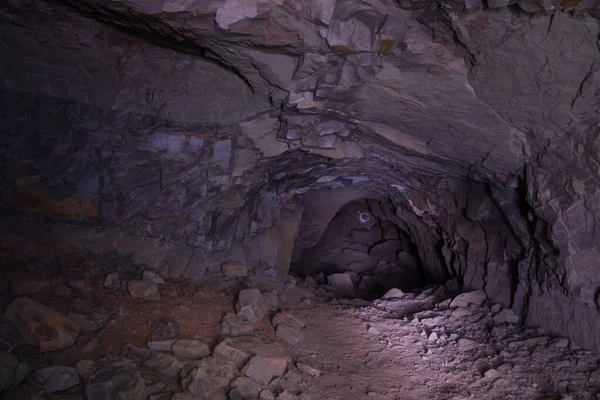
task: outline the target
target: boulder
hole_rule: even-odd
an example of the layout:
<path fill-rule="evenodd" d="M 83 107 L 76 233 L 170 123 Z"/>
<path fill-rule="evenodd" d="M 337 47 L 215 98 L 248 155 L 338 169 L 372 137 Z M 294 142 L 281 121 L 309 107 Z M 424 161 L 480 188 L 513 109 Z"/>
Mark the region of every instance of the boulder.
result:
<path fill-rule="evenodd" d="M 79 384 L 79 377 L 77 369 L 64 366 L 52 366 L 43 368 L 28 376 L 27 381 L 34 387 L 45 391 L 49 393 L 65 390 Z"/>
<path fill-rule="evenodd" d="M 463 293 L 455 297 L 450 304 L 450 308 L 456 308 L 460 307 L 465 308 L 472 304 L 472 305 L 481 306 L 487 299 L 486 295 L 483 291 L 478 290 L 470 292 Z"/>
<path fill-rule="evenodd" d="M 386 300 L 388 300 L 397 298 L 401 298 L 406 294 L 400 289 L 396 288 L 392 288 L 387 292 L 383 295 L 381 299 Z"/>
<path fill-rule="evenodd" d="M 328 276 L 327 279 L 328 285 L 333 287 L 338 295 L 345 295 L 350 296 L 354 294 L 354 285 L 351 278 L 349 274 L 345 273 L 336 273 Z"/>
<path fill-rule="evenodd" d="M 245 289 L 240 292 L 236 306 L 236 310 L 239 315 L 251 323 L 256 322 L 263 318 L 267 313 L 266 305 L 263 297 L 258 289 Z"/>
<path fill-rule="evenodd" d="M 279 324 L 276 329 L 276 336 L 281 339 L 293 346 L 298 346 L 303 340 L 303 333 L 299 329 L 289 325 L 285 324 Z"/>
<path fill-rule="evenodd" d="M 157 301 L 160 300 L 160 295 L 158 285 L 154 282 L 150 280 L 128 280 L 128 289 L 130 296 L 134 299 L 141 299 L 153 301 Z"/>
<path fill-rule="evenodd" d="M 222 274 L 226 277 L 244 277 L 248 275 L 248 268 L 246 264 L 240 262 L 234 261 L 224 263 L 221 267 Z"/>
<path fill-rule="evenodd" d="M 85 294 L 90 293 L 92 289 L 91 283 L 86 279 L 70 279 L 67 281 L 67 285 L 71 288 L 76 290 L 80 293 Z"/>
<path fill-rule="evenodd" d="M 171 350 L 175 356 L 187 359 L 196 360 L 207 357 L 212 353 L 208 345 L 202 342 L 196 340 L 190 339 L 179 339 L 172 345 Z"/>
<path fill-rule="evenodd" d="M 230 382 L 239 375 L 239 371 L 225 359 L 214 357 L 207 357 L 198 362 L 198 367 L 190 372 L 188 376 L 182 380 L 182 387 L 192 395 L 197 396 L 202 399 L 221 400 L 228 400 L 228 394 L 230 390 Z"/>
<path fill-rule="evenodd" d="M 104 287 L 112 289 L 116 289 L 120 288 L 121 284 L 120 277 L 118 272 L 114 272 L 107 275 L 104 281 Z"/>
<path fill-rule="evenodd" d="M 239 315 L 231 313 L 227 313 L 223 318 L 221 325 L 221 336 L 230 336 L 232 337 L 253 335 L 257 333 L 251 324 Z"/>
<path fill-rule="evenodd" d="M 517 324 L 521 321 L 520 320 L 519 316 L 515 314 L 512 310 L 506 309 L 502 309 L 498 314 L 493 317 L 493 321 L 497 324 Z"/>
<path fill-rule="evenodd" d="M 22 335 L 25 342 L 32 345 L 39 345 L 41 351 L 43 352 L 59 350 L 71 346 L 75 341 L 79 333 L 80 328 L 74 321 L 55 311 L 26 297 L 20 297 L 13 301 L 8 307 L 6 311 L 6 318 L 17 326 Z"/>
<path fill-rule="evenodd" d="M 230 383 L 231 391 L 229 394 L 230 400 L 253 400 L 257 398 L 262 390 L 262 386 L 254 380 L 247 377 L 240 376 L 236 378 Z"/>
<path fill-rule="evenodd" d="M 251 358 L 241 372 L 246 375 L 246 376 L 263 385 L 268 385 L 273 378 L 283 375 L 287 367 L 287 361 L 285 358 L 277 357 L 265 357 L 257 355 Z"/>
<path fill-rule="evenodd" d="M 147 343 L 148 348 L 155 351 L 162 351 L 171 352 L 171 347 L 176 340 L 179 339 L 180 325 L 175 321 L 168 318 L 162 318 L 164 319 L 157 320 L 152 323 L 150 336 Z"/>
<path fill-rule="evenodd" d="M 77 362 L 76 367 L 77 372 L 79 376 L 87 380 L 87 376 L 90 370 L 94 363 L 94 361 L 92 360 L 81 360 Z"/>
<path fill-rule="evenodd" d="M 267 310 L 270 311 L 275 312 L 279 310 L 280 306 L 279 301 L 279 297 L 276 291 L 270 291 L 272 292 L 268 292 L 262 293 L 262 294 Z"/>
<path fill-rule="evenodd" d="M 140 400 L 146 386 L 137 368 L 133 361 L 126 359 L 117 358 L 113 356 L 107 356 L 94 362 L 87 373 L 87 383 L 85 389 L 86 400 Z"/>
<path fill-rule="evenodd" d="M 187 364 L 187 362 L 171 354 L 152 351 L 148 349 L 138 347 L 131 345 L 125 345 L 122 351 L 123 356 L 135 362 L 136 365 L 145 370 L 151 370 L 169 378 L 173 378 L 179 376 L 182 370 Z"/>

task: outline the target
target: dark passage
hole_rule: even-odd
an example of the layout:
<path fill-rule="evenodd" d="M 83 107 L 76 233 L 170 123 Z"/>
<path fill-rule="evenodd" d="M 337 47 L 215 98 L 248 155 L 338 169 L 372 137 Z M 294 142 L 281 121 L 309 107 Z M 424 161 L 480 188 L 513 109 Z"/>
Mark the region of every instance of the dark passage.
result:
<path fill-rule="evenodd" d="M 407 232 L 390 220 L 376 217 L 370 210 L 374 207 L 380 208 L 380 201 L 372 199 L 361 199 L 347 204 L 340 209 L 331 221 L 316 245 L 303 251 L 297 263 L 291 267 L 293 272 L 301 276 L 312 276 L 318 283 L 325 282 L 334 287 L 339 295 L 369 299 L 379 298 L 388 290 L 395 287 L 407 292 L 427 284 L 421 261 L 415 245 Z"/>

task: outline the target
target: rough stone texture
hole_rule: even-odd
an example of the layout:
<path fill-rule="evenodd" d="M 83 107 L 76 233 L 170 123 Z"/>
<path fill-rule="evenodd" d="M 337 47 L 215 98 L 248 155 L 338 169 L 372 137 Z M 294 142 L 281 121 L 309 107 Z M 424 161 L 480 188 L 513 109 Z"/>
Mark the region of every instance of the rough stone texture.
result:
<path fill-rule="evenodd" d="M 147 300 L 156 301 L 160 300 L 160 295 L 157 283 L 151 280 L 130 280 L 127 282 L 127 286 L 130 296 L 134 299 L 140 299 Z"/>
<path fill-rule="evenodd" d="M 94 362 L 88 371 L 85 391 L 86 399 L 95 400 L 105 399 L 128 400 L 141 398 L 145 385 L 139 372 L 131 361 L 124 359 L 119 359 L 112 356 L 108 356 Z"/>
<path fill-rule="evenodd" d="M 474 305 L 481 306 L 487 299 L 485 292 L 481 291 L 471 291 L 473 292 L 463 293 L 454 298 L 454 300 L 450 303 L 450 307 L 452 308 L 467 307 L 472 304 Z"/>
<path fill-rule="evenodd" d="M 232 381 L 230 385 L 232 390 L 229 394 L 230 400 L 242 400 L 257 399 L 262 389 L 262 386 L 253 380 L 249 378 L 245 377 L 238 377 Z"/>
<path fill-rule="evenodd" d="M 246 264 L 239 262 L 232 261 L 226 263 L 221 266 L 221 271 L 225 277 L 242 277 L 248 275 L 248 268 Z"/>
<path fill-rule="evenodd" d="M 297 346 L 302 343 L 303 339 L 303 334 L 301 330 L 295 327 L 285 324 L 279 324 L 276 329 L 276 336 L 289 344 L 293 346 Z"/>
<path fill-rule="evenodd" d="M 332 274 L 327 277 L 327 281 L 328 285 L 333 287 L 339 295 L 352 295 L 354 292 L 354 285 L 349 274 L 345 273 L 335 273 L 337 274 Z"/>
<path fill-rule="evenodd" d="M 79 377 L 77 369 L 63 366 L 54 366 L 40 369 L 28 377 L 28 381 L 32 386 L 50 393 L 58 391 L 62 391 L 79 384 Z"/>
<path fill-rule="evenodd" d="M 100 301 L 88 300 L 86 301 L 77 299 L 72 302 L 69 312 L 69 318 L 79 325 L 82 331 L 87 332 L 95 332 L 104 326 L 111 317 L 113 313 Z"/>
<path fill-rule="evenodd" d="M 4 352 L 0 352 L 0 393 L 10 388 L 14 381 L 15 377 L 16 370 L 19 363 L 18 358 L 12 354 Z"/>
<path fill-rule="evenodd" d="M 287 360 L 284 358 L 271 358 L 259 356 L 258 355 L 251 358 L 241 372 L 246 375 L 246 376 L 263 385 L 268 385 L 273 378 L 283 375 L 287 367 Z"/>
<path fill-rule="evenodd" d="M 116 249 L 170 277 L 198 277 L 229 259 L 260 261 L 286 272 L 291 259 L 316 244 L 335 214 L 346 204 L 358 198 L 390 198 L 390 208 L 363 210 L 366 220 L 351 229 L 372 229 L 375 219 L 391 221 L 409 235 L 422 266 L 420 282 L 440 282 L 454 276 L 465 289 L 483 289 L 490 298 L 512 308 L 525 322 L 550 327 L 591 348 L 600 349 L 598 307 L 597 255 L 600 181 L 597 177 L 599 67 L 597 1 L 534 2 L 527 0 L 478 2 L 306 1 L 142 2 L 138 1 L 10 1 L 0 10 L 0 118 L 2 191 L 0 209 L 7 217 L 17 210 L 83 224 L 86 235 L 73 234 L 74 226 L 54 225 L 37 238 L 40 242 Z M 23 219 L 10 226 L 18 235 L 29 222 Z M 89 226 L 111 228 L 114 235 Z M 382 280 L 403 279 L 407 276 L 391 275 Z"/>
<path fill-rule="evenodd" d="M 6 318 L 17 326 L 21 333 L 24 341 L 32 345 L 39 346 L 42 352 L 59 350 L 72 345 L 79 334 L 80 327 L 73 321 L 59 313 L 26 297 L 20 297 L 10 304 L 6 311 Z"/>
<path fill-rule="evenodd" d="M 250 322 L 256 322 L 263 318 L 267 313 L 266 305 L 263 297 L 258 289 L 245 289 L 239 292 L 238 300 L 236 307 L 237 314 Z"/>
<path fill-rule="evenodd" d="M 232 336 L 230 337 L 241 336 L 254 335 L 256 332 L 252 325 L 242 317 L 236 314 L 231 313 L 227 313 L 223 318 L 221 325 L 221 330 L 220 332 L 222 336 Z"/>
<path fill-rule="evenodd" d="M 208 345 L 202 342 L 196 340 L 188 339 L 179 339 L 172 345 L 171 350 L 175 356 L 187 359 L 196 360 L 202 358 L 207 357 L 212 353 Z"/>
<path fill-rule="evenodd" d="M 201 396 L 200 398 L 220 400 L 228 400 L 229 384 L 239 373 L 238 370 L 227 361 L 216 357 L 209 357 L 203 359 L 199 362 L 198 367 L 192 371 L 183 381 L 183 387 L 191 394 L 195 396 Z"/>

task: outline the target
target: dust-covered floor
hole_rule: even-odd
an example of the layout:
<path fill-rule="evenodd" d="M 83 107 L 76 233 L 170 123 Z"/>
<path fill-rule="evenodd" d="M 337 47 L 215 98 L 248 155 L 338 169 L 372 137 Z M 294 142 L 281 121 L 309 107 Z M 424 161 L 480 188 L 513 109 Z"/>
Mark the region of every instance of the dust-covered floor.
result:
<path fill-rule="evenodd" d="M 259 267 L 239 277 L 206 276 L 203 282 L 161 282 L 160 277 L 124 266 L 126 259 L 89 257 L 82 259 L 61 261 L 62 268 L 15 265 L 3 269 L 3 317 L 0 327 L 0 399 L 146 399 L 150 400 L 235 399 L 495 399 L 597 399 L 600 392 L 600 376 L 597 357 L 562 338 L 551 337 L 536 329 L 519 327 L 516 315 L 488 302 L 479 291 L 456 296 L 444 287 L 431 287 L 410 294 L 395 290 L 376 302 L 334 298 L 330 288 L 288 276 L 280 276 L 273 270 Z M 61 320 L 78 323 L 79 331 L 66 330 Z M 244 274 L 243 268 L 234 265 L 228 275 Z"/>

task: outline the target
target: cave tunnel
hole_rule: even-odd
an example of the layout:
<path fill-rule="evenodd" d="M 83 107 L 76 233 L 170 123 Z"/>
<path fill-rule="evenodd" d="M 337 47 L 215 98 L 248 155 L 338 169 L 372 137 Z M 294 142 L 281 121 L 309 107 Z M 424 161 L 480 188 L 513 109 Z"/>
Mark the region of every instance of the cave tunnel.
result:
<path fill-rule="evenodd" d="M 406 227 L 394 214 L 391 221 L 384 213 L 375 214 L 374 210 L 382 210 L 381 202 L 376 199 L 358 199 L 342 206 L 329 223 L 315 246 L 301 251 L 296 260 L 292 260 L 291 272 L 303 277 L 311 276 L 317 283 L 326 283 L 336 288 L 336 292 L 342 296 L 360 297 L 373 300 L 381 297 L 392 288 L 398 288 L 408 292 L 431 284 L 421 263 L 416 245 L 411 239 Z"/>
<path fill-rule="evenodd" d="M 0 400 L 331 400 L 600 399 L 600 232 L 597 228 L 600 217 L 600 104 L 599 1 L 323 0 L 3 0 L 0 11 Z"/>

